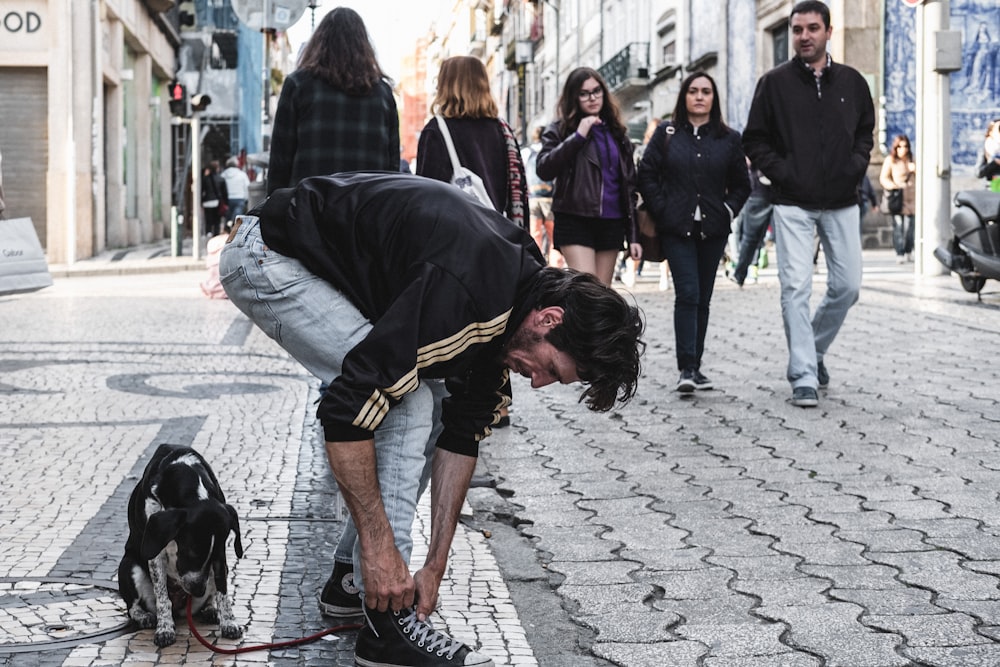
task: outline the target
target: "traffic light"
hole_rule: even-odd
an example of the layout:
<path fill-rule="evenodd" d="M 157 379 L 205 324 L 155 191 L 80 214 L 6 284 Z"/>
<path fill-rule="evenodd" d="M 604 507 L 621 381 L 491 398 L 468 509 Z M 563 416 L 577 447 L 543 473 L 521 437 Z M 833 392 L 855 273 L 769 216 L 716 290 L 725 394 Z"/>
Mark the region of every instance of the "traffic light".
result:
<path fill-rule="evenodd" d="M 184 85 L 177 81 L 173 81 L 168 86 L 169 107 L 172 115 L 184 117 L 188 115 L 187 109 L 188 101 L 188 97 L 186 89 Z"/>

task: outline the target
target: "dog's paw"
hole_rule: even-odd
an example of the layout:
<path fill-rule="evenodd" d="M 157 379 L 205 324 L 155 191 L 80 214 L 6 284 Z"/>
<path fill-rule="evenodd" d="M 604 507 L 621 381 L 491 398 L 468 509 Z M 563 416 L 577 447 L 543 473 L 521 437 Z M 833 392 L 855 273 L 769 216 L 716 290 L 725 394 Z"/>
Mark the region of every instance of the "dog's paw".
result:
<path fill-rule="evenodd" d="M 129 616 L 133 622 L 137 624 L 140 629 L 150 629 L 156 627 L 157 622 L 155 614 L 142 609 L 136 604 L 129 612 Z"/>
<path fill-rule="evenodd" d="M 154 635 L 154 641 L 155 645 L 161 648 L 174 644 L 176 640 L 176 634 L 174 630 L 157 630 Z"/>
<path fill-rule="evenodd" d="M 215 607 L 204 607 L 196 613 L 196 617 L 202 622 L 209 624 L 219 624 L 219 613 Z"/>
<path fill-rule="evenodd" d="M 236 639 L 241 637 L 243 633 L 242 628 L 234 622 L 225 622 L 220 625 L 220 633 L 222 637 L 229 639 Z"/>

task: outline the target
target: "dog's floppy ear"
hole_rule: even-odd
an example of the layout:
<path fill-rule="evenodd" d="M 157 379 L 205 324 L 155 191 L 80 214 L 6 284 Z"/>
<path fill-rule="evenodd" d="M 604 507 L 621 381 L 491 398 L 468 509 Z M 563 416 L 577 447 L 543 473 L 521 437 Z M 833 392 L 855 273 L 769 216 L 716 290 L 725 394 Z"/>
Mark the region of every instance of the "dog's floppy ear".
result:
<path fill-rule="evenodd" d="M 182 509 L 168 509 L 152 514 L 148 520 L 143 535 L 140 551 L 140 556 L 143 561 L 152 560 L 165 548 L 170 541 L 175 539 L 185 519 L 186 512 Z"/>
<path fill-rule="evenodd" d="M 239 518 L 235 508 L 228 504 L 225 505 L 231 519 L 231 528 L 235 534 L 235 541 L 234 545 L 236 554 L 238 558 L 242 558 L 244 554 L 243 546 L 241 540 L 241 534 Z"/>

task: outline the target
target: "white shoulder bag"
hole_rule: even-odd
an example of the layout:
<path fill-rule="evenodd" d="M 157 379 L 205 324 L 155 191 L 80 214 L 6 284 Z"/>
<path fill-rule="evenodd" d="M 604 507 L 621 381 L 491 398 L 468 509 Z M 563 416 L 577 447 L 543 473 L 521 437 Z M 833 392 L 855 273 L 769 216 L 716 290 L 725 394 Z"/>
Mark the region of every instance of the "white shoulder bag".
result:
<path fill-rule="evenodd" d="M 453 169 L 451 183 L 464 192 L 475 198 L 483 205 L 492 210 L 496 210 L 486 190 L 482 179 L 475 173 L 461 165 L 445 120 L 441 115 L 435 115 L 438 125 L 447 147 Z"/>

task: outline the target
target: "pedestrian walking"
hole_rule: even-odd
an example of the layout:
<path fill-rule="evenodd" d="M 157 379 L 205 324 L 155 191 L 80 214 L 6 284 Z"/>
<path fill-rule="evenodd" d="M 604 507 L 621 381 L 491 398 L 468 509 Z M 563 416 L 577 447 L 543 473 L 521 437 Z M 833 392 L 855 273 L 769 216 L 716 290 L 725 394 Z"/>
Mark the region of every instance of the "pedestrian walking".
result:
<path fill-rule="evenodd" d="M 219 173 L 219 164 L 218 160 L 212 160 L 203 170 L 201 181 L 201 202 L 204 214 L 206 235 L 211 237 L 219 234 L 222 228 L 222 224 L 228 209 L 228 194 L 226 188 L 226 183 Z"/>
<path fill-rule="evenodd" d="M 558 118 L 543 131 L 542 148 L 537 159 L 537 175 L 542 179 L 554 181 L 553 203 L 555 247 L 563 254 L 568 267 L 596 275 L 606 285 L 611 285 L 618 253 L 626 240 L 631 258 L 640 260 L 641 252 L 635 215 L 636 193 L 636 173 L 631 143 L 617 103 L 600 74 L 591 68 L 581 67 L 570 71 L 557 104 Z"/>
<path fill-rule="evenodd" d="M 460 164 L 480 177 L 494 209 L 519 226 L 525 226 L 528 198 L 525 170 L 513 131 L 507 123 L 498 117 L 498 108 L 491 92 L 488 74 L 481 60 L 468 56 L 454 56 L 442 62 L 439 73 L 436 92 L 431 108 L 436 117 L 431 119 L 420 133 L 417 154 L 417 175 L 450 183 L 454 174 L 454 167 L 442 132 L 449 132 Z M 509 427 L 510 419 L 506 404 L 502 408 L 497 427 Z M 508 382 L 502 389 L 509 397 L 511 389 Z"/>
<path fill-rule="evenodd" d="M 262 206 L 238 220 L 220 260 L 220 274 L 231 301 L 313 374 L 330 382 L 318 408 L 330 464 L 357 529 L 353 553 L 354 582 L 362 597 L 342 593 L 343 604 L 367 616 L 356 643 L 357 664 L 386 664 L 428 667 L 493 664 L 492 660 L 434 628 L 425 620 L 435 607 L 460 511 L 476 464 L 479 442 L 488 435 L 507 399 L 499 390 L 511 370 L 529 379 L 535 389 L 556 382 L 585 384 L 581 398 L 591 410 L 604 411 L 633 398 L 640 367 L 642 322 L 635 306 L 588 274 L 546 267 L 530 234 L 448 184 L 403 174 L 363 172 L 305 179 L 294 189 L 277 190 Z M 411 529 L 418 498 L 433 475 L 431 536 L 425 564 L 410 575 Z"/>
<path fill-rule="evenodd" d="M 435 97 L 431 105 L 432 114 L 441 117 L 429 120 L 420 133 L 417 152 L 417 175 L 451 183 L 454 169 L 440 123 L 445 123 L 461 165 L 479 176 L 495 210 L 520 226 L 527 226 L 526 214 L 528 203 L 526 176 L 517 141 L 510 126 L 498 116 L 498 107 L 491 92 L 488 74 L 481 60 L 470 56 L 454 56 L 443 61 L 439 72 Z"/>
<path fill-rule="evenodd" d="M 711 389 L 714 385 L 701 371 L 711 301 L 716 276 L 734 218 L 741 210 L 750 193 L 750 183 L 739 133 L 727 126 L 722 117 L 720 96 L 714 79 L 705 72 L 695 71 L 682 81 L 671 121 L 661 124 L 653 134 L 644 152 L 638 171 L 639 189 L 647 208 L 655 221 L 663 252 L 671 268 L 675 294 L 673 317 L 677 367 L 680 374 L 675 390 L 683 393 Z"/>
<path fill-rule="evenodd" d="M 1000 118 L 996 118 L 988 124 L 982 148 L 978 156 L 975 170 L 977 178 L 982 178 L 986 180 L 990 189 L 996 192 L 1000 192 Z"/>
<path fill-rule="evenodd" d="M 737 259 L 731 270 L 731 279 L 742 288 L 749 272 L 752 268 L 753 281 L 756 282 L 762 253 L 767 254 L 765 241 L 771 222 L 773 205 L 770 190 L 770 181 L 748 162 L 751 191 L 749 197 L 738 217 L 740 230 Z"/>
<path fill-rule="evenodd" d="M 875 212 L 878 207 L 878 199 L 867 173 L 862 178 L 857 191 L 859 213 L 861 220 L 861 232 L 863 241 L 863 225 L 864 219 L 869 211 Z"/>
<path fill-rule="evenodd" d="M 238 158 L 234 156 L 228 159 L 226 168 L 221 175 L 226 185 L 228 209 L 225 219 L 230 221 L 245 213 L 249 195 L 250 182 L 248 176 L 240 167 Z"/>
<path fill-rule="evenodd" d="M 543 126 L 536 126 L 533 131 L 531 143 L 522 149 L 522 159 L 525 169 L 528 187 L 529 209 L 529 232 L 538 245 L 548 265 L 560 267 L 564 264 L 561 254 L 554 247 L 554 219 L 552 211 L 552 194 L 554 187 L 553 181 L 540 179 L 537 174 L 537 157 L 542 148 L 541 139 Z"/>
<path fill-rule="evenodd" d="M 862 274 L 857 195 L 857 188 L 869 162 L 875 122 L 874 108 L 867 82 L 854 68 L 834 62 L 825 49 L 832 33 L 829 8 L 818 0 L 805 0 L 794 5 L 789 19 L 794 57 L 763 75 L 757 84 L 742 141 L 750 161 L 770 179 L 783 319 L 789 351 L 787 378 L 792 387 L 792 405 L 811 408 L 818 404 L 817 387 L 826 387 L 830 379 L 823 359 L 858 296 Z M 826 294 L 810 319 L 810 308 L 813 274 L 813 238 L 818 231 L 828 270 Z"/>
<path fill-rule="evenodd" d="M 893 228 L 893 244 L 899 264 L 913 261 L 915 209 L 915 191 L 916 167 L 909 139 L 903 133 L 894 138 L 889 154 L 883 162 L 879 180 L 888 206 L 890 200 L 889 193 L 898 190 L 900 195 L 898 209 L 883 211 L 891 216 Z"/>
<path fill-rule="evenodd" d="M 338 6 L 324 17 L 302 51 L 298 67 L 283 83 L 274 117 L 267 180 L 267 194 L 279 188 L 293 186 L 304 177 L 356 170 L 377 170 L 398 171 L 401 165 L 398 112 L 390 83 L 379 65 L 364 22 L 354 10 Z"/>
<path fill-rule="evenodd" d="M 643 258 L 637 260 L 631 259 L 627 251 L 622 251 L 615 278 L 620 280 L 629 288 L 633 287 L 637 277 L 641 276 L 647 260 Z M 658 118 L 652 118 L 647 123 L 641 144 L 636 148 L 633 156 L 637 169 L 645 150 L 655 131 L 662 121 Z M 658 288 L 661 292 L 669 289 L 669 263 L 665 260 L 658 263 L 659 275 Z M 641 196 L 637 200 L 637 209 L 642 208 Z"/>

